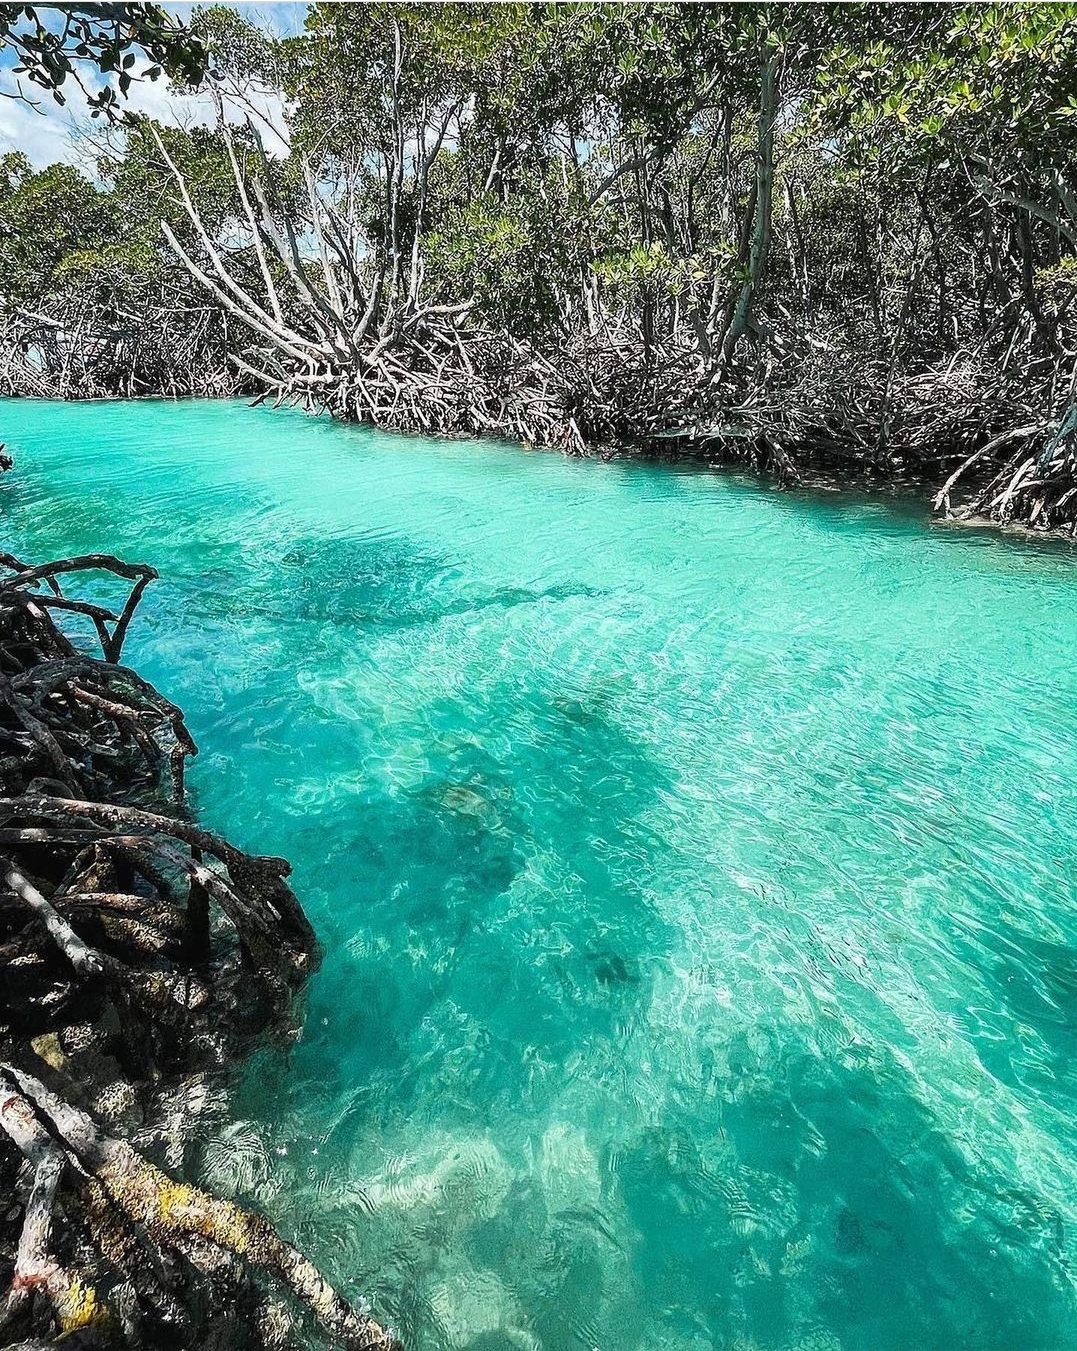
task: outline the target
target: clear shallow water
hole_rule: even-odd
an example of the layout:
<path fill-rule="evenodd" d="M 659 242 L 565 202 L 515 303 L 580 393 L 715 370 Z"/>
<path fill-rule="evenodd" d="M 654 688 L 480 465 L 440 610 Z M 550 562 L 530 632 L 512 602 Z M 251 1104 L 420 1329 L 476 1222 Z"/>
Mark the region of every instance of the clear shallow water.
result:
<path fill-rule="evenodd" d="M 17 452 L 16 472 L 0 482 L 4 546 L 34 558 L 102 548 L 160 567 L 128 652 L 186 710 L 203 751 L 191 774 L 203 818 L 249 847 L 287 855 L 328 954 L 310 990 L 306 1034 L 287 1058 L 263 1055 L 240 1088 L 234 1120 L 206 1152 L 207 1177 L 256 1200 L 349 1289 L 366 1291 L 416 1348 L 485 1351 L 787 1351 L 1060 1351 L 1077 1343 L 1077 1254 L 1076 561 L 1067 550 L 936 528 L 884 504 L 778 495 L 728 478 L 655 467 L 575 463 L 505 447 L 408 441 L 227 403 L 58 405 L 0 402 L 0 436 Z"/>

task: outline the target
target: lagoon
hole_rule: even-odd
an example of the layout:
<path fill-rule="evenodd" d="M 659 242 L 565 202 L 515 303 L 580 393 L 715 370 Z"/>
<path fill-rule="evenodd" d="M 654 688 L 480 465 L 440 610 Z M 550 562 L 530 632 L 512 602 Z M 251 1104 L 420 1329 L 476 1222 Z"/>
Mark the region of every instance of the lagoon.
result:
<path fill-rule="evenodd" d="M 204 1179 L 258 1204 L 347 1290 L 368 1292 L 414 1351 L 808 1351 L 1060 1351 L 1077 1341 L 1077 665 L 1077 563 L 1070 547 L 940 526 L 901 501 L 773 491 L 747 479 L 674 466 L 568 460 L 501 444 L 410 439 L 230 402 L 1 403 L 0 432 L 17 464 L 0 482 L 4 548 L 29 560 L 106 550 L 159 567 L 127 643 L 128 657 L 184 709 L 202 751 L 189 776 L 199 816 L 246 849 L 285 855 L 326 951 L 295 1046 L 257 1054 L 199 1157 Z"/>

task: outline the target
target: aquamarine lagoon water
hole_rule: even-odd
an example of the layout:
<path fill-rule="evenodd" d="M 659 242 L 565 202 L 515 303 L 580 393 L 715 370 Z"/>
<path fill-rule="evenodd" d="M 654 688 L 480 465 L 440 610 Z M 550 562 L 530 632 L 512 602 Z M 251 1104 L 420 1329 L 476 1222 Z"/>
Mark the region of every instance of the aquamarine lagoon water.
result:
<path fill-rule="evenodd" d="M 199 1164 L 211 1183 L 258 1204 L 352 1294 L 364 1293 L 417 1351 L 1062 1351 L 1077 1344 L 1077 557 L 1070 549 L 940 526 L 892 502 L 777 492 L 725 475 L 636 464 L 574 462 L 509 446 L 404 439 L 232 403 L 5 404 L 0 423 L 17 468 L 0 483 L 4 547 L 32 559 L 106 548 L 159 567 L 127 652 L 184 709 L 203 750 L 190 775 L 200 816 L 247 848 L 286 855 L 326 950 L 297 1044 L 253 1060 Z"/>

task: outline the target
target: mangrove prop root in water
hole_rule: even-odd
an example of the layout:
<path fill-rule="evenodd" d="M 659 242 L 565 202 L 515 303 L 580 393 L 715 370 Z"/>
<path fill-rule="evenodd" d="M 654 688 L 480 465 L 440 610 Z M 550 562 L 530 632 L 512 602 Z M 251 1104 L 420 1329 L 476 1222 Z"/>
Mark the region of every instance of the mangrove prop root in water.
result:
<path fill-rule="evenodd" d="M 429 173 L 457 110 L 442 110 L 431 156 L 415 165 L 419 215 L 396 209 L 405 178 L 388 174 L 389 235 L 356 250 L 365 228 L 358 199 L 327 201 L 317 163 L 298 159 L 306 199 L 278 191 L 259 132 L 248 120 L 251 154 L 237 145 L 218 98 L 218 123 L 247 232 L 261 266 L 219 244 L 160 133 L 150 129 L 194 236 L 162 223 L 164 238 L 193 281 L 230 320 L 229 358 L 265 398 L 387 428 L 425 434 L 495 435 L 578 454 L 624 450 L 750 465 L 789 485 L 815 475 L 943 482 L 935 506 L 948 515 L 1077 532 L 1077 353 L 1071 289 L 1037 298 L 1027 277 L 1024 309 L 1008 298 L 992 319 L 980 301 L 980 318 L 933 349 L 916 324 L 929 255 L 918 251 L 882 308 L 874 277 L 874 340 L 852 310 L 812 300 L 793 189 L 786 178 L 790 257 L 804 284 L 797 301 L 766 282 L 775 162 L 774 127 L 781 82 L 769 56 L 761 70 L 756 179 L 743 227 L 732 291 L 720 268 L 693 296 L 680 284 L 635 290 L 600 284 L 596 268 L 582 289 L 564 273 L 556 321 L 512 326 L 481 295 L 425 265 L 421 235 Z M 302 260 L 296 220 L 306 220 L 319 267 Z M 621 177 L 609 175 L 590 202 L 595 207 Z M 404 218 L 413 218 L 411 242 L 395 234 Z"/>
<path fill-rule="evenodd" d="M 169 1174 L 131 1142 L 161 1136 L 167 1090 L 220 1070 L 257 1033 L 277 1028 L 318 954 L 314 934 L 286 880 L 290 869 L 283 859 L 250 856 L 194 823 L 184 812 L 183 765 L 197 750 L 178 709 L 120 660 L 128 625 L 155 570 L 106 555 L 88 555 L 35 567 L 0 554 L 0 1186 L 13 1199 L 0 1219 L 0 1346 L 289 1347 L 313 1326 L 328 1344 L 365 1351 L 390 1351 L 393 1335 L 344 1300 L 304 1256 L 280 1237 L 265 1218 Z M 62 588 L 73 575 L 104 572 L 131 585 L 124 603 L 114 608 L 69 597 Z M 96 633 L 102 656 L 86 656 L 56 622 L 61 614 Z"/>

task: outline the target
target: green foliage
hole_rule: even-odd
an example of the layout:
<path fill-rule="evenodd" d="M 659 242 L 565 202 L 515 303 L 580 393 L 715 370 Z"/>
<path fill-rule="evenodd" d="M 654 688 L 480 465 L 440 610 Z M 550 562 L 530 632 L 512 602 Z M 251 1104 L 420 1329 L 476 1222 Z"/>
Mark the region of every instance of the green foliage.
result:
<path fill-rule="evenodd" d="M 160 260 L 157 252 L 146 243 L 134 241 L 104 243 L 99 249 L 76 249 L 66 254 L 55 269 L 55 281 L 61 285 L 72 285 L 76 287 L 127 284 L 132 281 L 148 282 L 157 274 Z"/>
<path fill-rule="evenodd" d="M 66 103 L 68 82 L 77 84 L 94 115 L 115 115 L 134 81 L 145 78 L 155 82 L 162 74 L 196 87 L 205 73 L 207 57 L 203 43 L 178 24 L 160 4 L 137 3 L 120 5 L 0 5 L 0 45 L 17 56 L 12 72 L 48 94 L 60 105 Z M 96 90 L 84 81 L 104 75 L 104 85 Z"/>
<path fill-rule="evenodd" d="M 853 133 L 849 144 L 869 153 L 897 136 L 908 152 L 939 159 L 948 154 L 984 153 L 1033 173 L 1046 166 L 1062 169 L 1071 163 L 1077 141 L 1077 83 L 1077 4 L 1019 3 L 1000 5 L 939 6 L 891 37 L 859 47 L 839 46 L 830 51 L 820 73 L 818 114 L 827 124 Z"/>
<path fill-rule="evenodd" d="M 316 280 L 323 267 L 309 187 L 332 207 L 365 296 L 378 276 L 382 305 L 463 307 L 484 325 L 552 350 L 574 335 L 612 331 L 647 360 L 663 342 L 698 351 L 700 368 L 720 358 L 733 314 L 745 332 L 822 324 L 849 343 L 932 353 L 1032 319 L 1047 342 L 1042 303 L 1063 309 L 1077 227 L 1077 4 L 608 4 L 574 3 L 311 4 L 302 35 L 278 40 L 236 10 L 214 5 L 196 14 L 192 37 L 232 85 L 278 85 L 289 110 L 292 154 L 263 166 L 246 129 L 234 132 L 239 156 L 254 178 L 270 177 Z M 183 283 L 159 239 L 162 219 L 190 249 L 198 242 L 148 127 L 133 125 L 115 158 L 98 164 L 101 186 L 65 171 L 43 182 L 13 164 L 0 215 L 16 288 L 144 283 L 151 264 L 170 286 Z M 238 272 L 262 285 L 223 141 L 215 130 L 157 127 L 210 233 Z M 304 288 L 273 262 L 274 276 L 287 302 Z M 136 22 L 123 41 L 166 40 Z M 82 59 L 114 60 L 107 43 Z M 777 112 L 768 121 L 761 110 L 772 88 Z"/>
<path fill-rule="evenodd" d="M 160 223 L 167 220 L 182 239 L 193 242 L 193 228 L 176 194 L 174 183 L 151 134 L 151 123 L 143 120 L 124 129 L 119 154 L 97 157 L 97 182 L 70 165 L 56 164 L 36 172 L 24 155 L 13 153 L 0 157 L 0 249 L 4 278 L 0 292 L 8 303 L 38 302 L 77 291 L 100 296 L 106 290 L 138 292 L 148 289 L 189 293 L 191 280 L 164 244 Z M 156 126 L 169 153 L 181 169 L 208 228 L 220 233 L 239 210 L 236 188 L 219 131 L 204 127 L 183 128 Z"/>
<path fill-rule="evenodd" d="M 151 132 L 159 134 L 170 157 L 181 171 L 191 195 L 208 227 L 216 233 L 239 209 L 236 187 L 221 135 L 216 129 L 196 125 L 185 129 L 141 119 L 125 130 L 120 154 L 98 159 L 97 170 L 110 188 L 115 209 L 122 218 L 124 237 L 157 244 L 161 237 L 161 221 L 166 221 L 184 238 L 190 238 L 191 224 L 176 192 L 175 184 Z"/>
<path fill-rule="evenodd" d="M 448 207 L 439 214 L 438 226 L 423 237 L 424 251 L 430 273 L 445 294 L 474 296 L 484 314 L 501 327 L 522 336 L 532 331 L 537 323 L 556 323 L 558 312 L 556 280 L 567 269 L 562 249 L 533 203 L 513 200 L 503 204 L 481 199 L 459 208 Z"/>
<path fill-rule="evenodd" d="M 59 164 L 34 172 L 25 156 L 14 152 L 0 157 L 0 257 L 3 261 L 4 291 L 8 297 L 29 298 L 44 294 L 56 283 L 59 268 L 69 253 L 95 248 L 109 239 L 114 225 L 107 198 L 96 189 L 92 182 L 72 166 Z"/>
<path fill-rule="evenodd" d="M 193 38 L 203 44 L 206 51 L 212 53 L 214 76 L 219 79 L 229 77 L 239 83 L 255 81 L 276 85 L 281 77 L 278 40 L 240 12 L 225 5 L 213 4 L 196 10 L 190 24 L 190 32 Z"/>

